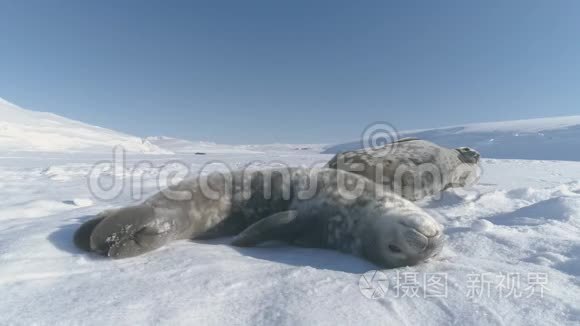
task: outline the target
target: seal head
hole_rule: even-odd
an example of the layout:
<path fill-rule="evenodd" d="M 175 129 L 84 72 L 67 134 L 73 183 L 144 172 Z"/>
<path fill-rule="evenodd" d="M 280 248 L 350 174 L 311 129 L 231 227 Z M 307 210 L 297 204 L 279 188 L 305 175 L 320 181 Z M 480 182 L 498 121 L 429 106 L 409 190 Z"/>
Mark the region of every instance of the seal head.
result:
<path fill-rule="evenodd" d="M 370 214 L 364 222 L 361 236 L 362 242 L 362 255 L 377 264 L 389 268 L 394 268 L 404 266 L 410 266 L 426 260 L 436 255 L 442 250 L 444 242 L 443 227 L 432 217 L 421 209 L 412 209 L 416 207 L 409 202 L 409 207 L 391 207 L 387 205 Z"/>

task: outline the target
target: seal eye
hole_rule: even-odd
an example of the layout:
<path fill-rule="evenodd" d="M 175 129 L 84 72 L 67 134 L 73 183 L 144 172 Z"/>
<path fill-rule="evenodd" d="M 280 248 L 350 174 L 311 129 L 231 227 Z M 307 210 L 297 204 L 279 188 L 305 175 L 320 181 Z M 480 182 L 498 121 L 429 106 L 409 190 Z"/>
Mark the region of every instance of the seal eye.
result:
<path fill-rule="evenodd" d="M 402 251 L 399 247 L 392 244 L 391 245 L 390 243 L 388 247 L 391 252 L 396 253 L 401 253 Z"/>

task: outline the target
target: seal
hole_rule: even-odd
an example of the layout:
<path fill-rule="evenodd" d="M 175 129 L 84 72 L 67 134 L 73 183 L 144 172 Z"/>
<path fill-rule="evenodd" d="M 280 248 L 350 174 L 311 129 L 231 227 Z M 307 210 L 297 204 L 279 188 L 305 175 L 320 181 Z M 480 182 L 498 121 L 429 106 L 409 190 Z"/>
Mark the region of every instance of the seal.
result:
<path fill-rule="evenodd" d="M 255 246 L 266 241 L 276 240 L 307 247 L 333 249 L 363 257 L 382 267 L 390 268 L 417 264 L 437 254 L 443 246 L 442 226 L 426 212 L 411 202 L 395 194 L 386 191 L 368 179 L 359 175 L 336 169 L 325 169 L 286 168 L 251 171 L 220 172 L 185 180 L 154 195 L 139 205 L 106 211 L 82 225 L 75 234 L 75 243 L 80 248 L 114 258 L 132 257 L 154 250 L 174 240 L 185 239 L 199 240 L 234 235 L 232 246 Z"/>
<path fill-rule="evenodd" d="M 362 175 L 377 183 L 382 184 L 390 191 L 394 192 L 411 201 L 416 201 L 428 196 L 435 195 L 449 188 L 465 187 L 476 183 L 480 175 L 479 161 L 480 155 L 477 151 L 467 147 L 452 149 L 437 145 L 431 142 L 414 138 L 404 138 L 375 149 L 363 149 L 336 154 L 325 166 L 329 168 L 339 169 Z"/>

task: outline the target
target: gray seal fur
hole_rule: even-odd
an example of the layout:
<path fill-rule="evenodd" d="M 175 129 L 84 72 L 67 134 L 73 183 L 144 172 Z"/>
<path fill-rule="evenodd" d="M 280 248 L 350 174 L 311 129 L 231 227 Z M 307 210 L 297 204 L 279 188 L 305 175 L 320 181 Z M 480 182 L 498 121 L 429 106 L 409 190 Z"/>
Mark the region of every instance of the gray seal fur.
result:
<path fill-rule="evenodd" d="M 411 201 L 416 201 L 428 196 L 437 194 L 449 188 L 460 187 L 465 187 L 476 183 L 480 175 L 479 162 L 480 154 L 471 148 L 463 147 L 452 149 L 437 145 L 431 142 L 414 138 L 404 138 L 375 149 L 365 149 L 343 152 L 336 155 L 327 163 L 326 167 L 335 169 L 339 169 L 365 176 L 377 183 L 382 184 L 390 191 L 394 192 Z"/>
<path fill-rule="evenodd" d="M 154 195 L 139 205 L 106 211 L 82 225 L 75 234 L 75 242 L 80 248 L 114 258 L 122 258 L 136 256 L 158 248 L 173 240 L 186 239 L 207 239 L 225 236 L 235 236 L 231 244 L 238 246 L 254 246 L 265 241 L 278 240 L 301 246 L 333 249 L 363 257 L 380 266 L 389 268 L 416 264 L 437 254 L 443 246 L 443 234 L 441 225 L 421 208 L 398 195 L 385 191 L 367 178 L 341 170 L 292 168 L 262 170 L 250 172 L 215 173 L 186 180 Z"/>

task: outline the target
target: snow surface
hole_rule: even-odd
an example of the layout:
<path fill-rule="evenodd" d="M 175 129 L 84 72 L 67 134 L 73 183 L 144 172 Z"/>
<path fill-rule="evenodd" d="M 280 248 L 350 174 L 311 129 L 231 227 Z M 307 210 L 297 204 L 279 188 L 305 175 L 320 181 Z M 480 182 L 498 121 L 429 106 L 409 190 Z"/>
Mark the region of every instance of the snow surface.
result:
<path fill-rule="evenodd" d="M 51 113 L 26 110 L 0 98 L 0 149 L 3 153 L 12 152 L 110 152 L 112 146 L 121 145 L 129 152 L 156 154 L 171 154 L 171 152 L 160 148 L 138 137 L 128 135 L 107 129 L 90 125 L 62 117 Z"/>
<path fill-rule="evenodd" d="M 301 151 L 301 154 L 308 153 L 320 153 L 329 145 L 325 144 L 285 144 L 275 143 L 273 144 L 267 144 L 245 145 L 241 145 L 245 148 L 251 150 L 260 151 L 266 153 L 273 153 L 280 154 L 285 153 L 294 154 Z"/>
<path fill-rule="evenodd" d="M 210 153 L 244 153 L 248 154 L 257 153 L 257 151 L 248 150 L 241 146 L 218 144 L 213 142 L 197 141 L 192 141 L 170 137 L 164 136 L 152 136 L 145 139 L 161 148 L 180 154 L 191 153 L 205 154 Z"/>
<path fill-rule="evenodd" d="M 580 315 L 580 162 L 562 162 L 484 159 L 483 178 L 475 188 L 446 193 L 440 198 L 428 198 L 419 203 L 446 226 L 447 243 L 441 256 L 418 266 L 382 271 L 388 280 L 387 293 L 375 300 L 365 297 L 358 286 L 362 274 L 377 267 L 361 259 L 333 251 L 292 247 L 281 244 L 271 244 L 256 248 L 235 248 L 228 245 L 229 238 L 206 242 L 179 241 L 146 255 L 124 260 L 110 260 L 79 251 L 72 244 L 72 234 L 80 224 L 104 209 L 127 205 L 134 201 L 129 184 L 141 183 L 146 196 L 156 192 L 161 169 L 174 160 L 184 161 L 194 173 L 211 160 L 220 160 L 237 169 L 254 160 L 260 160 L 259 167 L 276 166 L 281 162 L 302 166 L 321 165 L 332 156 L 295 151 L 287 153 L 160 156 L 129 155 L 129 166 L 146 161 L 152 164 L 138 169 L 139 179 L 124 173 L 111 174 L 111 178 L 126 185 L 120 195 L 107 202 L 91 196 L 86 177 L 94 163 L 110 157 L 86 157 L 58 155 L 43 158 L 7 156 L 0 159 L 0 245 L 0 325 L 60 324 L 119 325 L 181 324 L 186 325 L 537 325 L 579 325 Z M 547 275 L 548 280 L 542 297 L 537 291 L 530 296 L 507 295 L 500 277 L 507 273 L 521 276 L 521 283 L 513 288 L 524 294 L 534 287 L 529 275 Z M 446 296 L 434 297 L 425 296 L 428 287 L 420 280 L 442 272 L 448 285 Z M 483 274 L 491 277 L 489 293 L 470 297 L 470 277 Z M 419 292 L 396 292 L 405 284 Z M 419 282 L 401 283 L 403 277 L 416 278 Z"/>
<path fill-rule="evenodd" d="M 265 144 L 243 145 L 232 145 L 218 144 L 213 142 L 201 141 L 192 141 L 176 138 L 164 136 L 153 136 L 145 138 L 150 142 L 164 149 L 180 154 L 190 154 L 194 153 L 201 154 L 213 153 L 228 154 L 251 154 L 278 153 L 297 152 L 295 151 L 320 153 L 326 145 L 322 144 Z"/>
<path fill-rule="evenodd" d="M 468 146 L 477 149 L 484 157 L 495 158 L 549 160 L 563 160 L 580 161 L 580 116 L 568 116 L 566 117 L 559 117 L 471 124 L 430 129 L 405 131 L 400 132 L 400 135 L 392 134 L 388 136 L 392 138 L 403 137 L 415 137 L 432 141 L 443 146 L 454 147 Z M 343 144 L 334 145 L 326 148 L 325 153 L 331 153 L 362 148 L 362 141 L 356 141 Z M 394 133 L 392 127 L 385 126 L 384 130 Z"/>

